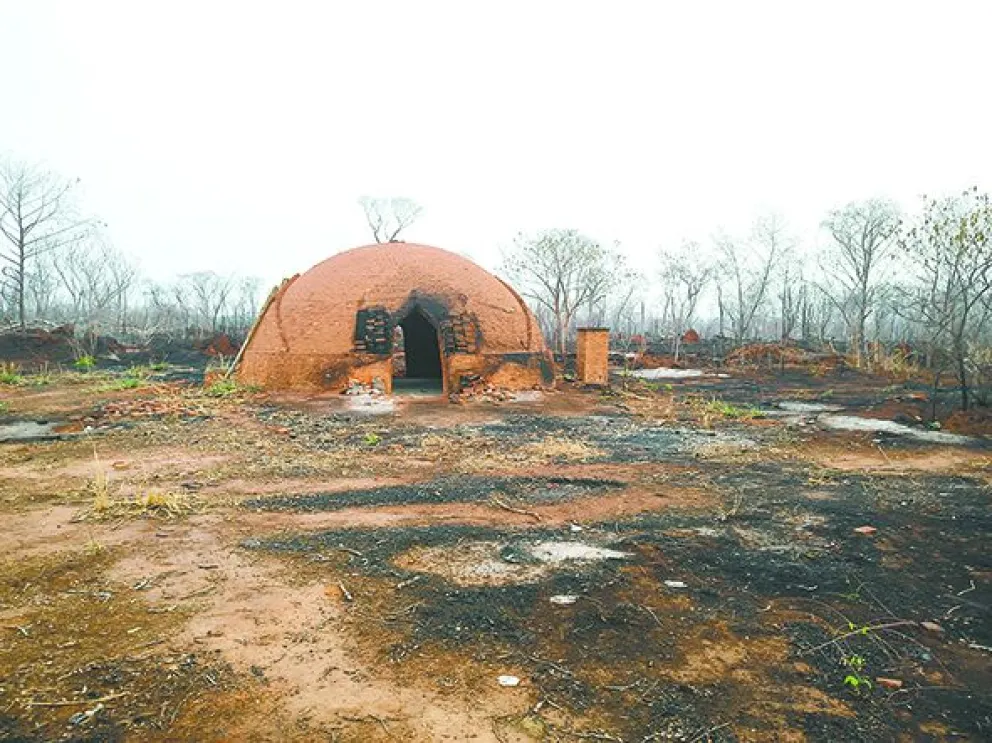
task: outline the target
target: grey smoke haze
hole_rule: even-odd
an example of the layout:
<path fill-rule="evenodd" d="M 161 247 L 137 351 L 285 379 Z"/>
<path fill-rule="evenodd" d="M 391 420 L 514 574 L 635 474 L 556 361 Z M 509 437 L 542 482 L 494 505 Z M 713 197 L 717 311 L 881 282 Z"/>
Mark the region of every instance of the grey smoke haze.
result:
<path fill-rule="evenodd" d="M 992 3 L 982 2 L 681 3 L 465 2 L 53 2 L 1 0 L 0 63 L 5 71 L 0 116 L 0 150 L 84 179 L 86 207 L 108 221 L 115 245 L 139 258 L 143 271 L 154 277 L 195 270 L 236 270 L 274 281 L 340 249 L 370 241 L 357 200 L 363 194 L 409 196 L 425 206 L 425 217 L 405 236 L 467 253 L 490 268 L 516 230 L 567 225 L 622 244 L 635 261 L 650 270 L 657 247 L 689 237 L 704 241 L 719 227 L 742 230 L 760 210 L 774 209 L 784 215 L 807 247 L 814 243 L 824 211 L 853 199 L 883 194 L 915 208 L 917 195 L 992 184 L 992 121 L 987 84 Z"/>

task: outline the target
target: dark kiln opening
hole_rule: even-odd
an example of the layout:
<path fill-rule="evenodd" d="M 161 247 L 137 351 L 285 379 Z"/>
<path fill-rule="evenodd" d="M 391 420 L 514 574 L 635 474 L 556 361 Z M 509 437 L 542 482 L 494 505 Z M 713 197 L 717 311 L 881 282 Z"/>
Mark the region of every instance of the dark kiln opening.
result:
<path fill-rule="evenodd" d="M 438 393 L 442 391 L 442 364 L 438 330 L 430 320 L 419 308 L 415 308 L 411 313 L 398 324 L 401 329 L 404 355 L 404 378 L 394 377 L 394 387 L 406 391 L 417 391 Z"/>

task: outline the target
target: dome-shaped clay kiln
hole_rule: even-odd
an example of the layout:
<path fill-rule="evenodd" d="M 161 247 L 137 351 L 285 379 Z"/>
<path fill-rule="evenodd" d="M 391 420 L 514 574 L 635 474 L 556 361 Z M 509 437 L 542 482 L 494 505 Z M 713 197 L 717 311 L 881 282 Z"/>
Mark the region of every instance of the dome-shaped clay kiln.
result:
<path fill-rule="evenodd" d="M 345 390 L 352 379 L 391 391 L 395 383 L 436 385 L 439 391 L 454 392 L 479 379 L 507 389 L 522 389 L 553 382 L 551 358 L 533 314 L 513 288 L 467 259 L 439 248 L 405 243 L 387 243 L 356 248 L 333 256 L 283 284 L 266 306 L 243 355 L 238 372 L 240 380 L 273 389 Z"/>

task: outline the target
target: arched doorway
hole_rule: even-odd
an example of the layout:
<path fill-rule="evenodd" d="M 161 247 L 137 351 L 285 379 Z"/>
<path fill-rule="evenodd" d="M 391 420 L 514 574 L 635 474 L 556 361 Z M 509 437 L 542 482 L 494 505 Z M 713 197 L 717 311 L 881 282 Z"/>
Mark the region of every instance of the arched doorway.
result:
<path fill-rule="evenodd" d="M 402 332 L 403 366 L 403 377 L 394 376 L 393 389 L 398 392 L 429 394 L 440 394 L 443 390 L 441 352 L 439 342 L 438 330 L 419 307 L 414 309 L 398 324 Z"/>

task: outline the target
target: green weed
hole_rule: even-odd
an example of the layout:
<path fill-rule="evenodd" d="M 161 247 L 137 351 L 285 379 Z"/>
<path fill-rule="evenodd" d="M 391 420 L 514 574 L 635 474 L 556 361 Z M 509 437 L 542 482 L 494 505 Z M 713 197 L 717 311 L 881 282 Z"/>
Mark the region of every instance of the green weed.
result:
<path fill-rule="evenodd" d="M 96 363 L 95 357 L 89 354 L 84 354 L 76 359 L 73 365 L 74 365 L 77 370 L 85 372 L 91 370 L 95 367 Z"/>
<path fill-rule="evenodd" d="M 22 384 L 24 380 L 17 366 L 13 364 L 0 363 L 0 384 L 10 385 L 13 386 Z"/>
<path fill-rule="evenodd" d="M 669 393 L 674 392 L 674 386 L 670 383 L 652 382 L 650 381 L 645 383 L 648 389 L 654 392 L 659 392 L 663 391 Z"/>
<path fill-rule="evenodd" d="M 381 436 L 373 432 L 365 434 L 364 443 L 368 446 L 377 446 L 382 440 Z"/>
<path fill-rule="evenodd" d="M 124 372 L 124 377 L 142 380 L 147 379 L 152 374 L 153 370 L 151 366 L 133 365 Z"/>
<path fill-rule="evenodd" d="M 204 392 L 208 397 L 225 398 L 241 394 L 250 394 L 258 392 L 261 388 L 256 385 L 245 385 L 239 384 L 234 378 L 226 378 L 215 381 L 205 388 Z"/>
<path fill-rule="evenodd" d="M 721 416 L 725 418 L 745 420 L 764 418 L 764 413 L 756 408 L 749 406 L 738 406 L 719 399 L 710 400 L 706 405 L 706 412 Z"/>
<path fill-rule="evenodd" d="M 136 377 L 130 377 L 126 376 L 122 378 L 101 386 L 98 391 L 119 391 L 139 388 L 144 385 L 144 380 Z"/>
<path fill-rule="evenodd" d="M 208 396 L 218 398 L 223 398 L 235 395 L 241 391 L 241 389 L 236 381 L 232 379 L 222 379 L 214 382 L 204 389 L 204 393 Z"/>
<path fill-rule="evenodd" d="M 848 672 L 843 681 L 844 686 L 850 688 L 854 694 L 860 694 L 869 693 L 872 689 L 872 682 L 863 673 L 866 663 L 864 657 L 857 655 L 853 655 L 844 658 L 843 663 L 848 668 Z"/>

